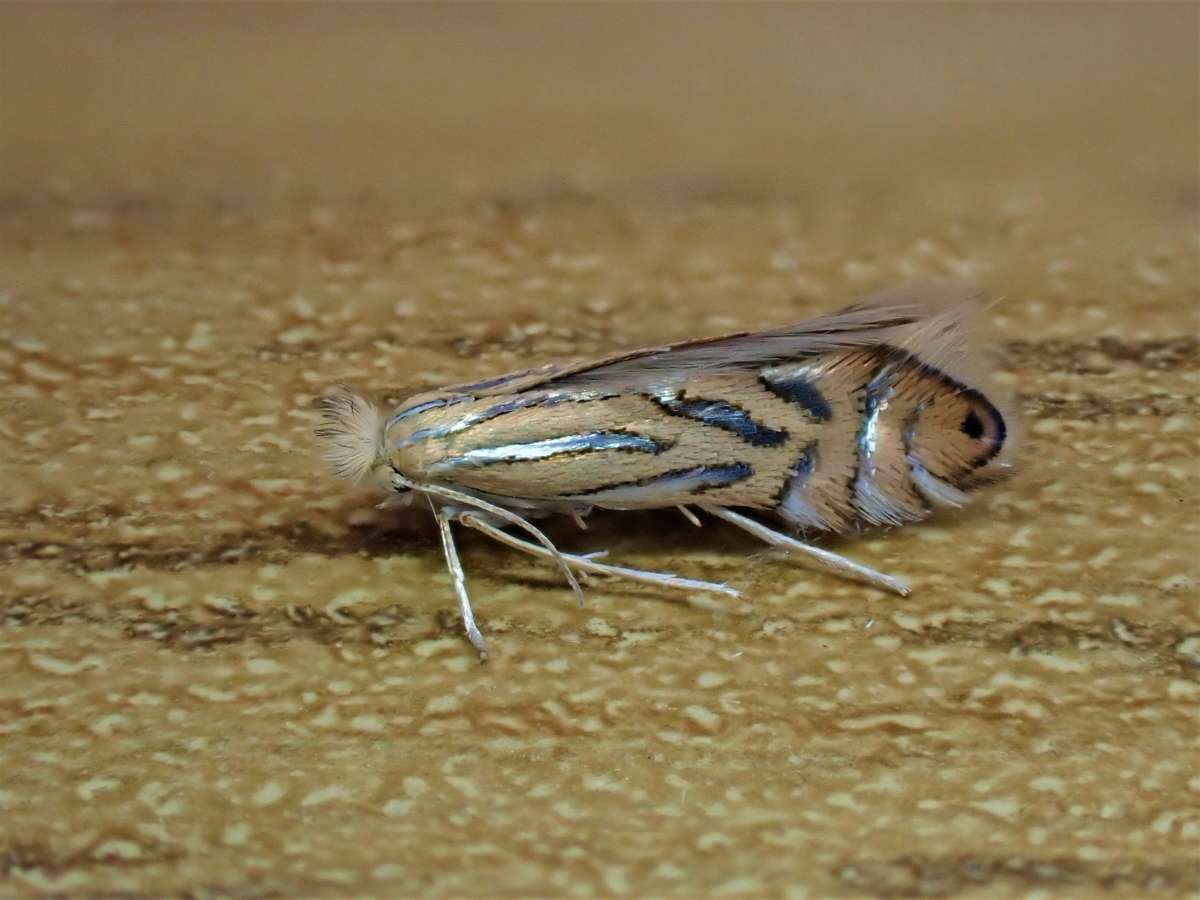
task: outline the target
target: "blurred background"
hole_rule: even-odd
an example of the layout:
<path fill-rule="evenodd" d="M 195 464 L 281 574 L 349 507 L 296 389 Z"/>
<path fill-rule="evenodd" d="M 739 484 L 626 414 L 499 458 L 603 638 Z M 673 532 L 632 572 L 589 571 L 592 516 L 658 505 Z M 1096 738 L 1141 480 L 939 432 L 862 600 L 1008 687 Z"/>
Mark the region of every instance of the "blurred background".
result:
<path fill-rule="evenodd" d="M 285 201 L 450 205 L 481 198 L 562 190 L 622 197 L 792 198 L 850 190 L 874 207 L 901 195 L 936 197 L 967 178 L 989 189 L 1037 171 L 1061 190 L 1043 202 L 1080 201 L 1089 183 L 1152 196 L 1165 207 L 1195 205 L 1196 10 L 1189 4 L 1046 4 L 1010 4 L 578 5 L 517 5 L 9 4 L 0 9 L 4 51 L 0 61 L 2 188 L 9 203 L 69 189 L 79 200 L 211 204 L 237 211 Z"/>

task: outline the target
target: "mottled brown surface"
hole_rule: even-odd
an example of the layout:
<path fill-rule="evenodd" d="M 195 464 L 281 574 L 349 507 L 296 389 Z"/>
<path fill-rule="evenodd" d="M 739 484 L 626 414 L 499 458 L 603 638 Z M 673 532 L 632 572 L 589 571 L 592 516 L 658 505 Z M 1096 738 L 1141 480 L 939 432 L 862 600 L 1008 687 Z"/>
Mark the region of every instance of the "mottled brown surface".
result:
<path fill-rule="evenodd" d="M 439 894 L 1143 895 L 1200 892 L 1196 471 L 1198 326 L 1197 10 L 1186 6 L 483 8 L 0 6 L 0 894 L 314 896 Z M 915 582 L 905 601 L 807 571 L 715 523 L 698 532 L 671 514 L 599 518 L 584 535 L 561 523 L 551 533 L 569 548 L 608 547 L 617 560 L 738 583 L 747 599 L 729 604 L 598 582 L 578 610 L 553 570 L 468 535 L 464 560 L 494 659 L 481 668 L 463 639 L 429 522 L 374 512 L 371 497 L 325 478 L 312 454 L 313 399 L 339 379 L 387 395 L 573 355 L 801 318 L 883 285 L 945 273 L 975 280 L 1003 299 L 992 311 L 1007 379 L 1028 413 L 1022 472 L 968 511 L 930 524 L 830 545 Z"/>

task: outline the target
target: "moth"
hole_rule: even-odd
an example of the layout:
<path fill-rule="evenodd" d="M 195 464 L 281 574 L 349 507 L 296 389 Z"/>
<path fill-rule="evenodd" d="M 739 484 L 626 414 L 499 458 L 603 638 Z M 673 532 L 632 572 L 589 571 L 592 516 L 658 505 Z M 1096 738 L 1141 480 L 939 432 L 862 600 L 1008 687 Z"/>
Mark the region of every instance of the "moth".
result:
<path fill-rule="evenodd" d="M 980 299 L 933 290 L 886 294 L 809 322 L 755 333 L 745 332 L 648 348 L 583 362 L 555 363 L 414 396 L 386 416 L 370 401 L 344 387 L 324 399 L 319 434 L 334 472 L 351 480 L 371 479 L 394 494 L 393 502 L 423 501 L 434 515 L 467 636 L 483 661 L 488 650 L 475 620 L 451 526 L 458 522 L 515 549 L 554 562 L 582 603 L 578 573 L 616 576 L 658 586 L 739 595 L 730 585 L 599 562 L 603 553 L 573 554 L 559 550 L 532 520 L 554 514 L 572 516 L 581 528 L 590 511 L 674 508 L 696 526 L 698 511 L 723 520 L 777 547 L 805 555 L 823 568 L 899 594 L 910 593 L 905 582 L 807 542 L 806 535 L 900 525 L 925 518 L 937 507 L 961 507 L 973 491 L 1011 469 L 1015 442 L 1011 414 L 989 385 L 973 335 Z"/>

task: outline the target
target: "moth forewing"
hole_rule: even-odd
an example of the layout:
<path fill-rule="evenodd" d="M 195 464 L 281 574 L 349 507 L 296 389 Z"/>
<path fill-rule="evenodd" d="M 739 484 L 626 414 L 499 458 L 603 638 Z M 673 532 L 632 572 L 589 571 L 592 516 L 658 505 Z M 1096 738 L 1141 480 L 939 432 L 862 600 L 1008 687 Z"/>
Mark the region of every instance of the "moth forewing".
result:
<path fill-rule="evenodd" d="M 791 530 L 840 532 L 919 520 L 936 506 L 961 505 L 975 487 L 1007 469 L 1012 460 L 1012 418 L 981 373 L 980 354 L 971 341 L 979 301 L 938 291 L 894 293 L 800 325 L 667 345 L 583 362 L 547 365 L 413 397 L 384 419 L 370 402 L 343 390 L 324 401 L 326 457 L 340 476 L 356 479 L 389 471 L 393 489 L 424 495 L 435 511 L 469 637 L 485 657 L 449 528 L 454 519 L 519 550 L 555 561 L 578 591 L 574 573 L 587 571 L 673 587 L 731 593 L 729 586 L 594 562 L 596 554 L 564 554 L 528 519 L 560 512 L 580 520 L 592 509 L 698 508 L 738 526 L 773 545 L 804 553 L 824 567 L 903 595 L 903 582 L 794 538 L 733 510 L 753 510 L 777 517 Z M 507 526 L 526 531 L 533 543 L 506 533 Z"/>

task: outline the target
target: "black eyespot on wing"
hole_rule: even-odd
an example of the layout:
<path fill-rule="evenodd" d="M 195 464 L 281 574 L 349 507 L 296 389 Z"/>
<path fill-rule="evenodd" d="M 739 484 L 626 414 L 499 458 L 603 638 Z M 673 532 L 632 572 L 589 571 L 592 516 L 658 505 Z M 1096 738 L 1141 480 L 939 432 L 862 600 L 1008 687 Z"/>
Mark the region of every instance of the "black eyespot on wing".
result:
<path fill-rule="evenodd" d="M 979 454 L 973 462 L 973 467 L 977 468 L 986 464 L 998 455 L 1005 445 L 1007 437 L 1007 425 L 999 410 L 980 396 L 974 396 L 974 407 L 963 418 L 960 425 L 961 432 L 969 439 L 976 442 Z"/>
<path fill-rule="evenodd" d="M 978 440 L 984 435 L 984 425 L 975 410 L 972 409 L 963 420 L 961 427 L 962 432 L 973 440 Z"/>

